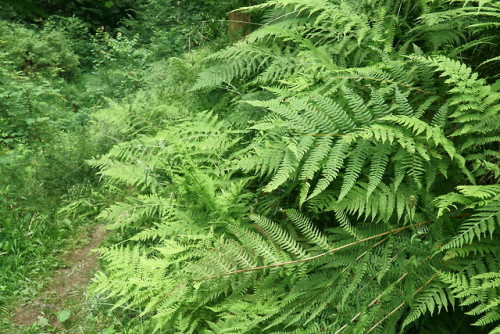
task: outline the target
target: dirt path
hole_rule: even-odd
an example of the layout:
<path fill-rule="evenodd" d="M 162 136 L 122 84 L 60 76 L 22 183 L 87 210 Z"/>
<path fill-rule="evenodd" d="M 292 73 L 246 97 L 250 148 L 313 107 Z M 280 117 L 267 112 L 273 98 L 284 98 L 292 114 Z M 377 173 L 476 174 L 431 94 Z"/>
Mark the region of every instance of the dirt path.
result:
<path fill-rule="evenodd" d="M 102 225 L 94 227 L 89 236 L 89 242 L 81 247 L 71 251 L 62 258 L 63 262 L 67 264 L 67 267 L 57 270 L 50 282 L 44 288 L 39 296 L 33 301 L 18 308 L 11 319 L 11 321 L 23 327 L 27 327 L 38 321 L 42 317 L 48 320 L 51 326 L 58 328 L 62 326 L 57 320 L 57 313 L 66 308 L 70 299 L 77 299 L 81 301 L 85 300 L 85 289 L 90 281 L 92 274 L 98 269 L 98 255 L 91 251 L 98 247 L 100 243 L 105 239 L 106 232 Z"/>

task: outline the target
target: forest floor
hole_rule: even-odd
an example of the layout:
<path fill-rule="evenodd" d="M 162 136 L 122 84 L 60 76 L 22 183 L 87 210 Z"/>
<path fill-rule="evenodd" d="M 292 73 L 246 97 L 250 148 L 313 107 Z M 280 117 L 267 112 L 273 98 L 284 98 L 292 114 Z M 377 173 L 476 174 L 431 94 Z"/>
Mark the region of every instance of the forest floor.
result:
<path fill-rule="evenodd" d="M 20 333 L 27 334 L 50 333 L 113 333 L 112 328 L 106 328 L 109 324 L 108 319 L 95 310 L 96 306 L 88 297 L 86 293 L 87 288 L 93 274 L 98 268 L 98 255 L 94 250 L 105 240 L 107 232 L 102 225 L 90 227 L 82 231 L 77 239 L 77 245 L 72 248 L 60 259 L 64 265 L 54 273 L 52 277 L 47 280 L 39 295 L 35 298 L 13 308 L 10 319 L 11 326 L 6 333 Z"/>

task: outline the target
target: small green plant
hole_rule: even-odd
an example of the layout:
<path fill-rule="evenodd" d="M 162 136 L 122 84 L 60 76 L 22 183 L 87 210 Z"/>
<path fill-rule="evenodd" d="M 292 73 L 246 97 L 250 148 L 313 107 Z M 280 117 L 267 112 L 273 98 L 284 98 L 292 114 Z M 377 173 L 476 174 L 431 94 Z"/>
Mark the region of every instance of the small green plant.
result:
<path fill-rule="evenodd" d="M 57 318 L 58 322 L 63 323 L 69 320 L 71 316 L 71 312 L 69 309 L 65 309 L 57 313 Z"/>

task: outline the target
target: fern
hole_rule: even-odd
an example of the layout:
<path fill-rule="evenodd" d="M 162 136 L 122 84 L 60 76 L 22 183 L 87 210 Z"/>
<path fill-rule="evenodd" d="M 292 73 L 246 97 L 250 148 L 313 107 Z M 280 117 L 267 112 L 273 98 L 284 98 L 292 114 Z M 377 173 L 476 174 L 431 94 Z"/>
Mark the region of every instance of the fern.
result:
<path fill-rule="evenodd" d="M 476 213 L 463 224 L 462 224 L 458 233 L 450 242 L 443 246 L 443 249 L 453 248 L 457 248 L 461 247 L 465 244 L 471 244 L 476 238 L 479 240 L 486 235 L 492 238 L 495 230 L 500 223 L 499 219 L 500 207 L 497 202 L 477 209 Z"/>
<path fill-rule="evenodd" d="M 495 79 L 477 67 L 487 55 L 474 56 L 471 37 L 494 26 L 497 19 L 497 4 L 487 1 L 477 5 L 455 2 L 387 1 L 382 4 L 341 0 L 273 0 L 242 9 L 263 17 L 262 26 L 243 40 L 211 55 L 191 88 L 165 97 L 170 101 L 196 96 L 202 99 L 212 93 L 221 98 L 201 112 L 198 108 L 171 118 L 155 132 L 145 132 L 115 146 L 108 154 L 90 161 L 110 187 L 121 189 L 123 198 L 99 216 L 125 235 L 122 245 L 102 249 L 105 270 L 95 277 L 95 290 L 144 319 L 141 325 L 148 332 L 178 333 L 373 333 L 417 332 L 436 319 L 442 324 L 462 322 L 452 310 L 457 301 L 470 317 L 462 321 L 492 332 L 498 320 L 498 245 L 498 153 L 498 91 L 489 84 Z M 176 60 L 181 75 L 201 66 L 184 66 Z M 482 53 L 491 49 L 481 39 L 475 44 Z"/>

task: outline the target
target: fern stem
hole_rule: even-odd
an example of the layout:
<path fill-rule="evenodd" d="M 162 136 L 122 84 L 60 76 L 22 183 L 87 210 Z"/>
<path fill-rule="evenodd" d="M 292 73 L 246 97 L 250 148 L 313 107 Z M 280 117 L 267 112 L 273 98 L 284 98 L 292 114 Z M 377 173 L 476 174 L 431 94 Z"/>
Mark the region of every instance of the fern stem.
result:
<path fill-rule="evenodd" d="M 406 272 L 397 279 L 394 283 L 395 284 L 399 283 L 409 275 L 409 272 Z M 383 293 L 382 293 L 371 302 L 368 306 L 369 307 L 373 306 L 382 296 L 383 298 Z M 419 265 L 423 264 L 425 262 L 433 256 L 431 255 L 429 255 L 421 261 L 420 261 Z M 419 289 L 417 292 L 418 293 Z"/>
<path fill-rule="evenodd" d="M 385 238 L 379 241 L 372 246 L 372 248 L 374 248 L 384 242 L 390 238 L 388 237 Z M 356 261 L 357 261 L 361 258 L 368 253 L 368 250 L 359 255 L 355 260 Z M 340 272 L 343 273 L 349 269 L 351 267 L 352 263 L 348 265 Z"/>
<path fill-rule="evenodd" d="M 367 331 L 367 334 L 370 333 L 376 328 L 383 322 L 388 318 L 398 311 L 401 307 L 403 307 L 406 302 L 407 301 L 404 301 L 395 308 L 390 312 L 383 318 Z"/>
<path fill-rule="evenodd" d="M 311 133 L 295 132 L 296 133 L 300 135 L 313 136 L 318 136 L 316 137 L 325 136 L 340 137 L 344 137 L 348 135 L 342 134 L 331 134 Z"/>
<path fill-rule="evenodd" d="M 208 20 L 200 21 L 200 23 L 211 23 L 215 22 L 232 23 L 242 23 L 251 25 L 264 26 L 264 24 L 249 21 L 231 20 L 228 19 L 224 20 L 217 20 L 211 19 L 213 20 Z M 231 12 L 235 12 L 239 10 L 235 10 Z"/>
<path fill-rule="evenodd" d="M 338 334 L 350 324 L 354 322 L 362 313 L 363 312 L 359 312 L 349 321 L 351 322 L 347 323 L 334 333 L 334 334 Z M 384 293 L 381 293 L 368 304 L 367 308 L 371 307 L 372 306 L 380 300 L 384 295 Z M 406 272 L 397 279 L 393 284 L 395 284 L 399 283 L 409 275 L 409 272 Z M 429 255 L 418 264 L 420 265 L 433 256 Z"/>
<path fill-rule="evenodd" d="M 364 79 L 382 82 L 391 84 L 395 84 L 401 86 L 414 90 L 415 90 L 424 94 L 434 96 L 434 94 L 418 88 L 408 85 L 389 80 L 381 79 L 370 77 L 349 76 L 336 76 L 338 77 L 334 77 L 334 79 L 350 79 L 359 80 Z"/>
<path fill-rule="evenodd" d="M 400 304 L 385 316 L 378 322 L 372 327 L 368 330 L 367 334 L 371 332 L 383 322 L 391 316 L 407 303 L 404 301 Z M 430 283 L 431 283 L 438 274 L 438 272 L 436 272 L 421 286 L 416 290 L 413 292 L 413 296 L 417 294 L 423 289 Z"/>
<path fill-rule="evenodd" d="M 234 271 L 222 274 L 210 276 L 192 280 L 195 281 L 209 280 L 212 279 L 237 274 L 254 271 L 271 268 L 278 267 L 311 261 L 329 254 L 331 254 L 349 247 L 372 240 L 386 235 L 395 234 L 411 228 L 423 225 L 430 223 L 430 221 L 425 221 L 423 222 L 398 228 L 375 235 L 341 246 L 335 248 L 311 257 L 290 261 L 268 265 L 244 269 Z"/>
<path fill-rule="evenodd" d="M 343 330 L 349 325 L 347 323 L 345 324 L 334 333 L 334 334 L 338 334 L 339 333 Z M 356 317 L 360 315 L 361 313 L 361 312 L 357 314 Z"/>

